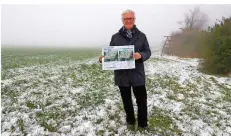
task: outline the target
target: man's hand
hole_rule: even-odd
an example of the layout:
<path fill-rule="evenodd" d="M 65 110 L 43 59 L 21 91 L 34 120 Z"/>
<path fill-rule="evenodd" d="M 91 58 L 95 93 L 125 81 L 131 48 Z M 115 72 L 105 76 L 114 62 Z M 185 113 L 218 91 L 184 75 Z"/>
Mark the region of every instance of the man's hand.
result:
<path fill-rule="evenodd" d="M 141 59 L 141 57 L 140 53 L 136 52 L 135 54 L 134 52 L 134 56 L 135 60 Z"/>
<path fill-rule="evenodd" d="M 100 56 L 99 58 L 99 62 L 102 63 L 102 58 L 105 56 Z"/>

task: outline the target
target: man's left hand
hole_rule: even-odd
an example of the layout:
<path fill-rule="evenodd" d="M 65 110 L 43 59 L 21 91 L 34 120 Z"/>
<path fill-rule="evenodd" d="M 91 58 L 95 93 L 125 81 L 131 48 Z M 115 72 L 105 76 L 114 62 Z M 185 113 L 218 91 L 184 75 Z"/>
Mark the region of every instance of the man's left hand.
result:
<path fill-rule="evenodd" d="M 141 57 L 140 53 L 136 52 L 135 54 L 134 52 L 134 56 L 135 60 L 141 59 Z"/>

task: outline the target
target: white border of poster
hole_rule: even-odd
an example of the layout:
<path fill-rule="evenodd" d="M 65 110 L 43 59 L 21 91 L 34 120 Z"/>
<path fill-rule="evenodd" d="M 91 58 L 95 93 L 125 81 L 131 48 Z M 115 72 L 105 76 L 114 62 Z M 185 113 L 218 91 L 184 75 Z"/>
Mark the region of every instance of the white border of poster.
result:
<path fill-rule="evenodd" d="M 103 48 L 102 49 L 102 56 L 105 56 L 102 59 L 102 69 L 105 70 L 112 70 L 129 69 L 134 69 L 135 67 L 134 50 L 134 45 L 126 45 L 124 46 L 111 46 Z"/>

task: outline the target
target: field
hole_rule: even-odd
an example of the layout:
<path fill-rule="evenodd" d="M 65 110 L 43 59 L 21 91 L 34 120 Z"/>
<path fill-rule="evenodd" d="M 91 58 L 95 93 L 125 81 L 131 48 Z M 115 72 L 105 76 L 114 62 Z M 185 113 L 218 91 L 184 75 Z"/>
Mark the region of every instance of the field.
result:
<path fill-rule="evenodd" d="M 65 49 L 61 50 L 49 49 L 45 51 L 44 49 L 2 49 L 1 90 L 1 130 L 2 136 L 15 135 L 25 135 L 32 136 L 49 135 L 53 136 L 62 135 L 116 135 L 120 136 L 127 135 L 179 135 L 192 136 L 196 135 L 201 136 L 231 136 L 231 78 L 208 75 L 204 74 L 197 70 L 199 59 L 183 59 L 173 56 L 168 56 L 160 57 L 159 52 L 152 52 L 152 57 L 145 63 L 147 94 L 148 92 L 148 108 L 149 130 L 145 131 L 131 130 L 127 129 L 123 107 L 118 87 L 114 86 L 113 71 L 102 71 L 101 63 L 97 63 L 101 50 Z M 137 109 L 134 97 L 133 98 L 134 108 Z"/>

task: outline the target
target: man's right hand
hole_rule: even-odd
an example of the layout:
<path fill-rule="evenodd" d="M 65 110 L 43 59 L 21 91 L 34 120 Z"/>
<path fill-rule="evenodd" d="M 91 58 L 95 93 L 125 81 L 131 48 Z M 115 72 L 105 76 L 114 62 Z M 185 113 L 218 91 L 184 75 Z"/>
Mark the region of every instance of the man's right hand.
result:
<path fill-rule="evenodd" d="M 102 63 L 102 58 L 105 56 L 100 56 L 99 58 L 99 62 Z"/>

